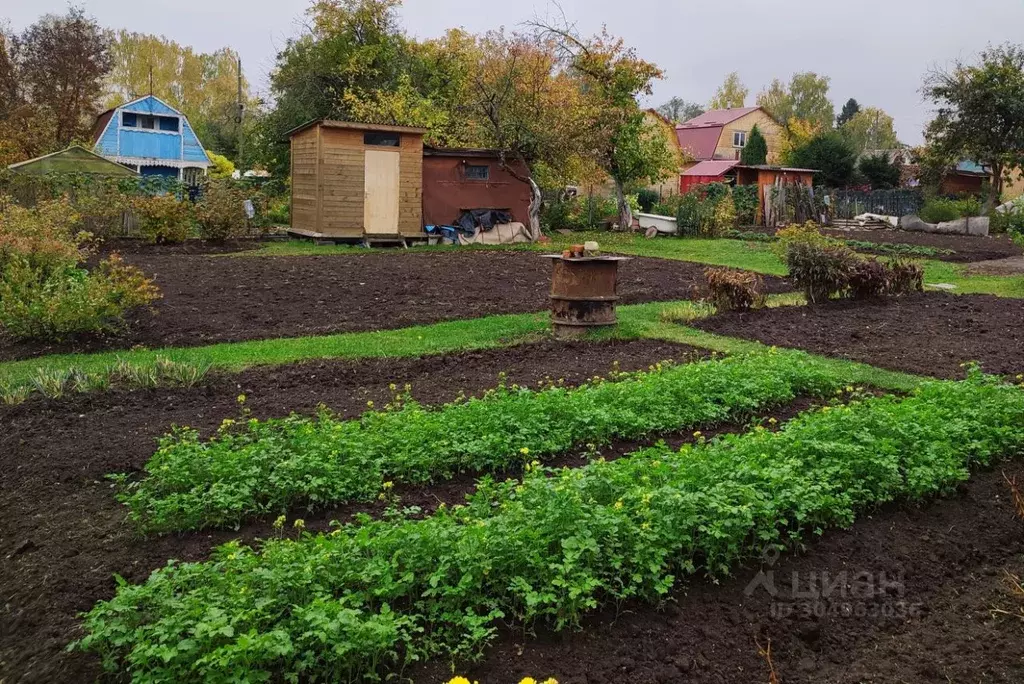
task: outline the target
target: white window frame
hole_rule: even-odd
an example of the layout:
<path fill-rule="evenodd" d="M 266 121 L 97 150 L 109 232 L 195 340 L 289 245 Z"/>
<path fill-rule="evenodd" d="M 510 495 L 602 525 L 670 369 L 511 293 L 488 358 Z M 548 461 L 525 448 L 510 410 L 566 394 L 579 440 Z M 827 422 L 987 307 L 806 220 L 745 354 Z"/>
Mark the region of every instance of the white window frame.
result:
<path fill-rule="evenodd" d="M 747 139 L 747 131 L 735 130 L 733 133 L 733 148 L 743 149 L 746 145 Z M 741 140 L 738 144 L 737 139 Z"/>

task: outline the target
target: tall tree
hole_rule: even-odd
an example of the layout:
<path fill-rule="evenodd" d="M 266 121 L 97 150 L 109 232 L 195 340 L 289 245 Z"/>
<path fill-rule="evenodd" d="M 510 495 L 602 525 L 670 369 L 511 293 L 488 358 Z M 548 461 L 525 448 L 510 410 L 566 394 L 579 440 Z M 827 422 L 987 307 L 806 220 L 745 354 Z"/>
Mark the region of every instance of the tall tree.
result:
<path fill-rule="evenodd" d="M 605 31 L 589 39 L 580 38 L 571 28 L 540 27 L 559 45 L 566 70 L 576 78 L 588 108 L 588 132 L 592 137 L 590 144 L 598 166 L 610 176 L 615 184 L 618 203 L 620 227 L 628 230 L 632 225 L 632 209 L 626 197 L 626 188 L 634 184 L 660 180 L 678 169 L 678 160 L 661 130 L 648 122 L 638 103 L 638 97 L 651 94 L 654 80 L 662 77 L 662 72 L 657 66 L 638 57 L 635 50 L 626 46 L 623 39 L 612 37 Z"/>
<path fill-rule="evenodd" d="M 831 79 L 811 72 L 795 73 L 787 86 L 777 78 L 757 96 L 757 104 L 762 107 L 783 125 L 788 125 L 792 119 L 801 119 L 823 128 L 831 128 L 834 115 L 834 107 L 828 96 Z"/>
<path fill-rule="evenodd" d="M 951 70 L 936 70 L 926 78 L 924 94 L 938 106 L 936 118 L 926 128 L 926 140 L 943 157 L 972 159 L 991 168 L 993 176 L 985 208 L 990 211 L 999 201 L 1007 173 L 1024 164 L 1024 46 L 1007 44 L 983 50 L 978 64 L 955 63 Z"/>
<path fill-rule="evenodd" d="M 844 105 L 840 113 L 836 118 L 836 127 L 840 128 L 854 117 L 861 109 L 860 105 L 856 99 L 850 98 Z"/>
<path fill-rule="evenodd" d="M 853 179 L 857 161 L 857 155 L 849 141 L 838 132 L 831 129 L 816 135 L 800 146 L 793 149 L 789 156 L 789 163 L 797 167 L 817 170 L 816 182 L 831 188 L 841 188 L 850 184 Z"/>
<path fill-rule="evenodd" d="M 741 163 L 745 165 L 749 165 L 753 166 L 767 164 L 768 149 L 767 142 L 756 123 L 751 131 L 746 144 L 741 153 Z"/>
<path fill-rule="evenodd" d="M 554 41 L 541 38 L 538 34 L 507 34 L 503 31 L 494 31 L 479 38 L 478 61 L 474 68 L 468 100 L 467 120 L 478 122 L 482 144 L 499 150 L 502 165 L 514 177 L 528 185 L 531 191 L 530 232 L 533 239 L 540 237 L 539 215 L 542 199 L 540 189 L 534 177 L 542 167 L 561 169 L 572 165 L 573 158 L 581 154 L 588 139 L 588 115 L 581 90 L 569 75 L 561 71 Z"/>
<path fill-rule="evenodd" d="M 656 111 L 671 122 L 676 123 L 681 123 L 687 121 L 703 114 L 705 110 L 701 105 L 695 102 L 690 102 L 678 97 L 672 97 L 669 101 L 658 107 Z"/>
<path fill-rule="evenodd" d="M 107 106 L 114 106 L 148 94 L 156 95 L 185 114 L 207 148 L 227 154 L 237 160 L 238 134 L 237 114 L 238 92 L 238 54 L 230 48 L 223 48 L 212 53 L 199 53 L 164 37 L 123 31 L 117 33 L 111 45 L 112 68 L 105 80 Z M 242 77 L 242 105 L 249 104 L 249 83 Z"/>
<path fill-rule="evenodd" d="M 92 123 L 102 91 L 102 82 L 111 65 L 109 32 L 101 28 L 93 18 L 87 16 L 81 8 L 71 7 L 65 15 L 47 14 L 26 29 L 16 40 L 16 51 L 19 77 L 24 85 L 28 100 L 54 121 L 54 150 L 66 146 L 74 140 L 85 137 Z"/>
<path fill-rule="evenodd" d="M 745 106 L 745 102 L 750 90 L 745 87 L 740 79 L 738 72 L 733 72 L 728 75 L 723 83 L 716 92 L 709 104 L 709 109 L 717 109 L 740 108 Z"/>
<path fill-rule="evenodd" d="M 776 78 L 769 86 L 757 95 L 756 104 L 764 109 L 777 121 L 785 127 L 793 117 L 793 98 L 787 86 L 781 80 Z"/>
<path fill-rule="evenodd" d="M 868 107 L 861 110 L 838 129 L 848 138 L 859 156 L 869 152 L 885 151 L 895 149 L 900 145 L 895 130 L 893 118 L 881 109 L 872 107 Z"/>
<path fill-rule="evenodd" d="M 284 134 L 292 128 L 316 118 L 351 118 L 350 104 L 345 99 L 346 93 L 355 93 L 357 98 L 378 90 L 391 91 L 396 89 L 401 75 L 408 73 L 411 57 L 408 40 L 401 29 L 397 12 L 401 0 L 317 0 L 307 12 L 310 28 L 306 33 L 289 41 L 277 57 L 276 65 L 271 74 L 271 89 L 275 106 L 257 120 L 258 162 L 283 175 L 287 175 L 289 150 Z"/>
<path fill-rule="evenodd" d="M 873 189 L 890 189 L 900 187 L 902 171 L 900 165 L 894 162 L 889 153 L 885 152 L 880 152 L 876 154 L 870 154 L 861 158 L 858 164 L 858 169 L 861 175 L 866 179 Z"/>

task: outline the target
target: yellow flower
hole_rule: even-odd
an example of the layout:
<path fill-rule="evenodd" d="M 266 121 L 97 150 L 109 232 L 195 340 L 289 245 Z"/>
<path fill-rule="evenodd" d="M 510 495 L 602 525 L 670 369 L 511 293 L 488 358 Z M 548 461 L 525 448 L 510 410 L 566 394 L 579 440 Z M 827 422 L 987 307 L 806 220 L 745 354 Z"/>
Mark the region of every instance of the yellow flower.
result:
<path fill-rule="evenodd" d="M 518 683 L 521 684 L 537 684 L 536 680 L 534 678 L 530 677 L 525 677 Z"/>
<path fill-rule="evenodd" d="M 458 676 L 451 679 L 447 684 L 471 684 L 471 682 L 464 677 Z"/>
<path fill-rule="evenodd" d="M 388 482 L 384 482 L 382 486 L 384 490 L 388 490 L 393 489 L 394 485 L 394 483 L 390 481 L 386 481 Z"/>
<path fill-rule="evenodd" d="M 697 431 L 693 433 L 694 438 L 698 438 L 702 436 L 702 432 L 698 431 Z"/>
<path fill-rule="evenodd" d="M 546 680 L 541 684 L 559 684 L 557 680 L 553 678 L 550 678 Z"/>
<path fill-rule="evenodd" d="M 624 505 L 622 500 L 619 500 L 615 502 L 614 507 L 616 510 L 622 509 Z"/>
<path fill-rule="evenodd" d="M 649 530 L 651 526 L 649 522 L 645 522 L 641 524 L 641 529 L 645 530 Z"/>
<path fill-rule="evenodd" d="M 237 402 L 240 404 L 244 404 L 247 399 L 246 395 L 243 393 L 244 394 L 240 394 L 237 398 Z"/>
<path fill-rule="evenodd" d="M 282 515 L 277 518 L 273 524 L 274 529 L 282 529 L 286 521 L 286 516 Z"/>
<path fill-rule="evenodd" d="M 523 447 L 518 451 L 523 455 L 529 455 L 530 451 L 528 447 Z"/>
<path fill-rule="evenodd" d="M 776 418 L 772 417 L 773 418 L 770 418 L 768 422 L 773 425 L 777 424 L 777 422 L 778 422 Z"/>
<path fill-rule="evenodd" d="M 293 527 L 298 530 L 302 530 L 305 528 L 305 524 L 304 520 L 300 519 L 296 519 L 293 524 Z"/>

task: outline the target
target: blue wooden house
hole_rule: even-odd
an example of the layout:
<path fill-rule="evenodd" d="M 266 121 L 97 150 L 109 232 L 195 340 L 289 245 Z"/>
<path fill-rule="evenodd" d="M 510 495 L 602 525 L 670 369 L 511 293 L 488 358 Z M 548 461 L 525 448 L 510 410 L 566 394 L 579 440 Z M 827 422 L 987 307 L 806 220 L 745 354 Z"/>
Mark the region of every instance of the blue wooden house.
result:
<path fill-rule="evenodd" d="M 135 170 L 145 176 L 161 176 L 175 178 L 190 183 L 197 183 L 210 165 L 206 152 L 186 117 L 180 112 L 153 95 L 148 95 L 110 109 L 99 115 L 93 130 L 94 150 L 97 154 Z"/>

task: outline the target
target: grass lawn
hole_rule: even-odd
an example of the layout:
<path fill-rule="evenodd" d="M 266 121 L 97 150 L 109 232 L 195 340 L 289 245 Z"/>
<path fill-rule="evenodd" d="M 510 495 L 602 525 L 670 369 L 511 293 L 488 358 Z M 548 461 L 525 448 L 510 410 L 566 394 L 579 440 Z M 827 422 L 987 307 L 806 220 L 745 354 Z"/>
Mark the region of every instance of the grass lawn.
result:
<path fill-rule="evenodd" d="M 33 376 L 40 372 L 53 372 L 72 369 L 88 374 L 105 374 L 120 359 L 142 368 L 154 365 L 160 357 L 183 363 L 210 364 L 213 369 L 230 372 L 261 365 L 279 365 L 323 358 L 353 359 L 387 357 L 408 357 L 507 346 L 544 338 L 550 334 L 549 314 L 543 313 L 505 315 L 427 325 L 387 331 L 348 333 L 326 336 L 272 339 L 194 347 L 183 347 L 152 350 L 136 349 L 90 354 L 57 355 L 0 363 L 0 384 L 9 389 L 31 386 Z M 765 349 L 762 344 L 714 335 L 679 325 L 711 315 L 711 307 L 690 301 L 648 303 L 618 307 L 619 325 L 614 331 L 590 333 L 593 339 L 627 339 L 648 338 L 679 342 L 726 353 L 740 353 Z M 846 367 L 851 383 L 864 383 L 904 391 L 919 381 L 914 376 L 875 369 L 865 365 L 842 360 L 822 359 L 828 363 Z M 770 307 L 803 304 L 802 296 L 788 294 L 769 297 Z"/>

